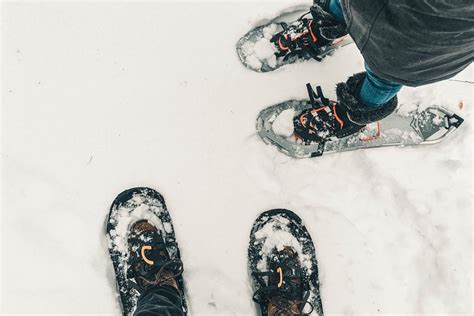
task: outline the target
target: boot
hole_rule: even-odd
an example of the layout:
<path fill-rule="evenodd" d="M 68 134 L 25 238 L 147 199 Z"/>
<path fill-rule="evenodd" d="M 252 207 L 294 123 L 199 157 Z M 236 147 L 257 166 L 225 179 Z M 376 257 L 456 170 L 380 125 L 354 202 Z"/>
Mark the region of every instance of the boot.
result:
<path fill-rule="evenodd" d="M 338 101 L 331 101 L 323 96 L 321 88 L 317 86 L 317 92 L 314 91 L 309 84 L 307 86 L 310 99 L 311 107 L 303 111 L 293 118 L 294 127 L 294 133 L 296 138 L 307 144 L 314 142 L 324 142 L 336 138 L 346 137 L 358 132 L 368 124 L 374 122 L 381 120 L 394 112 L 397 106 L 397 98 L 396 96 L 382 106 L 376 107 L 371 107 L 360 103 L 356 97 L 358 91 L 367 73 L 363 72 L 352 76 L 344 83 L 338 83 L 336 90 Z"/>
<path fill-rule="evenodd" d="M 356 96 L 366 76 L 366 72 L 362 72 L 349 77 L 346 83 L 339 83 L 336 90 L 339 103 L 344 104 L 347 109 L 349 119 L 353 122 L 360 125 L 364 125 L 381 120 L 395 111 L 398 103 L 397 96 L 394 97 L 384 105 L 376 107 L 371 106 L 367 106 L 359 102 L 356 98 Z"/>
<path fill-rule="evenodd" d="M 171 260 L 167 248 L 168 244 L 164 242 L 163 238 L 156 227 L 146 220 L 139 220 L 132 225 L 128 239 L 129 249 L 129 266 L 127 274 L 129 278 L 134 280 L 135 287 L 141 293 L 154 287 L 161 286 L 171 287 L 182 295 L 178 285 L 177 278 L 183 273 L 183 265 L 180 259 Z"/>

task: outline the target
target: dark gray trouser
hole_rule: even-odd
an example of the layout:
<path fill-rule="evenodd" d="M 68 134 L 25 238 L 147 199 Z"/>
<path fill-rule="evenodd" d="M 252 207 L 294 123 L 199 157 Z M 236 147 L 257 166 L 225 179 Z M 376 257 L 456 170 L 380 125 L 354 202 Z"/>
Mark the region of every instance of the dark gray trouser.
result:
<path fill-rule="evenodd" d="M 183 303 L 180 295 L 177 290 L 169 286 L 160 286 L 162 287 L 157 287 L 142 293 L 138 300 L 136 310 L 133 316 L 154 316 L 158 315 L 163 316 L 184 316 L 182 305 Z"/>

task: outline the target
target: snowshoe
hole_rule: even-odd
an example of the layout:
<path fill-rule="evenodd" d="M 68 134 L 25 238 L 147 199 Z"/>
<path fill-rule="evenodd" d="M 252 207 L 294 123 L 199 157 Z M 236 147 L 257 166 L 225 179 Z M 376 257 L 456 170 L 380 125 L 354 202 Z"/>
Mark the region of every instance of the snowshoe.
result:
<path fill-rule="evenodd" d="M 282 152 L 294 158 L 307 158 L 320 156 L 324 153 L 330 153 L 377 147 L 394 146 L 403 146 L 438 143 L 457 129 L 464 121 L 460 116 L 442 107 L 434 106 L 420 111 L 416 110 L 405 114 L 394 114 L 398 103 L 396 96 L 384 105 L 379 107 L 368 107 L 360 104 L 354 96 L 359 84 L 365 77 L 365 73 L 360 73 L 351 77 L 344 83 L 339 83 L 337 87 L 338 102 L 326 99 L 323 95 L 320 86 L 315 93 L 310 85 L 307 85 L 309 100 L 291 100 L 270 107 L 260 112 L 257 119 L 257 129 L 258 133 L 265 143 L 274 145 Z M 290 116 L 293 124 L 290 128 L 287 124 L 279 124 L 283 119 Z"/>
<path fill-rule="evenodd" d="M 346 26 L 339 22 L 328 13 L 323 10 L 320 6 L 315 4 L 307 11 L 303 13 L 301 10 L 285 14 L 275 19 L 269 23 L 258 27 L 248 33 L 239 40 L 237 44 L 237 51 L 242 63 L 249 68 L 258 72 L 266 72 L 274 70 L 284 65 L 293 63 L 300 60 L 307 60 L 312 59 L 320 61 L 329 54 L 333 53 L 336 48 L 351 43 L 346 31 Z M 298 17 L 297 14 L 303 14 Z"/>
<path fill-rule="evenodd" d="M 299 217 L 291 211 L 283 209 L 275 209 L 262 213 L 256 220 L 251 231 L 248 254 L 249 260 L 249 266 L 254 292 L 253 299 L 260 307 L 261 315 L 308 315 L 314 312 L 319 315 L 323 315 L 323 311 L 319 288 L 318 269 L 315 250 L 311 237 Z"/>
<path fill-rule="evenodd" d="M 138 297 L 144 292 L 159 286 L 175 291 L 183 298 L 183 313 L 187 313 L 182 274 L 183 266 L 171 219 L 162 196 L 155 190 L 142 187 L 127 190 L 118 195 L 112 204 L 106 220 L 106 235 L 109 251 L 115 272 L 117 288 L 122 309 L 124 315 L 132 315 L 136 308 Z"/>

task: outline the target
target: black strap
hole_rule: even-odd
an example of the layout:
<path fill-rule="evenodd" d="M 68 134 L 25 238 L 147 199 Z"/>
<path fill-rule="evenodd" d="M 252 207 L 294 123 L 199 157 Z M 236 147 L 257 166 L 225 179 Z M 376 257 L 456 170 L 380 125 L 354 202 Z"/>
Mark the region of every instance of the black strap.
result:
<path fill-rule="evenodd" d="M 280 22 L 280 24 L 284 31 L 286 31 L 288 28 L 288 24 L 284 22 Z"/>
<path fill-rule="evenodd" d="M 323 106 L 330 106 L 329 99 L 324 97 L 321 87 L 319 86 L 316 87 L 316 93 L 312 88 L 310 83 L 307 83 L 306 85 L 311 104 L 312 104 L 315 109 L 319 108 Z M 316 102 L 316 98 L 320 100 L 320 103 Z"/>
<path fill-rule="evenodd" d="M 309 35 L 302 37 L 297 39 L 293 41 L 291 40 L 285 41 L 285 45 L 287 45 L 289 52 L 281 52 L 277 55 L 284 56 L 286 61 L 291 56 L 298 55 L 298 57 L 303 57 L 304 53 L 305 54 L 314 59 L 321 62 L 322 58 L 318 55 L 320 54 L 320 49 L 312 39 Z M 280 24 L 283 29 L 283 31 L 279 33 L 281 38 L 282 33 L 286 32 L 289 28 L 288 24 L 284 22 L 280 22 Z M 305 27 L 309 29 L 310 28 L 309 19 L 303 18 L 304 14 L 300 19 Z"/>
<path fill-rule="evenodd" d="M 318 61 L 320 61 L 323 59 L 318 55 L 320 51 L 312 46 L 305 45 L 303 39 L 301 38 L 299 38 L 295 40 L 295 41 L 300 49 L 312 58 Z"/>
<path fill-rule="evenodd" d="M 316 104 L 315 97 L 317 97 L 317 96 L 312 88 L 310 83 L 307 83 L 306 86 L 307 90 L 310 100 L 311 104 L 316 108 Z"/>
<path fill-rule="evenodd" d="M 318 147 L 317 151 L 316 151 L 312 153 L 311 152 L 311 157 L 318 157 L 323 155 L 325 147 L 325 143 L 326 142 L 322 141 L 318 143 Z"/>
<path fill-rule="evenodd" d="M 316 91 L 317 89 L 317 95 L 319 99 L 320 99 L 322 104 L 328 106 L 329 104 L 329 99 L 325 98 L 323 94 L 322 90 L 320 86 L 317 86 Z"/>

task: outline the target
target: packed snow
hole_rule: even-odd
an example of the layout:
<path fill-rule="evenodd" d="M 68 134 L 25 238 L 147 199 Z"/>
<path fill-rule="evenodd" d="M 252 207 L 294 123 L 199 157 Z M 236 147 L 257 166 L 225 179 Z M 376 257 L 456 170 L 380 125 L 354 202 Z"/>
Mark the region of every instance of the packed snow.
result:
<path fill-rule="evenodd" d="M 294 110 L 292 109 L 288 109 L 283 111 L 278 115 L 273 123 L 272 128 L 275 133 L 275 134 L 287 137 L 291 136 L 293 133 L 294 127 L 293 122 L 293 118 L 294 118 L 296 114 Z"/>
<path fill-rule="evenodd" d="M 272 37 L 277 31 L 277 24 L 272 23 L 268 26 L 264 27 L 262 31 L 263 36 L 254 42 L 250 41 L 246 42 L 242 47 L 242 50 L 245 55 L 245 61 L 247 65 L 251 68 L 256 70 L 260 70 L 263 64 L 267 65 L 271 68 L 275 68 L 277 65 L 277 59 L 275 55 L 276 49 L 274 44 L 270 41 Z"/>
<path fill-rule="evenodd" d="M 417 88 L 403 88 L 398 97 L 404 109 L 442 105 L 466 118 L 462 127 L 449 140 L 437 145 L 412 148 L 384 148 L 350 152 L 302 160 L 291 159 L 261 141 L 255 130 L 256 115 L 264 108 L 286 100 L 306 98 L 306 82 L 322 86 L 326 96 L 334 100 L 336 83 L 363 69 L 363 61 L 355 45 L 347 45 L 320 63 L 313 61 L 284 66 L 277 71 L 263 74 L 244 68 L 235 51 L 235 42 L 251 28 L 296 4 L 312 2 L 288 0 L 280 2 L 97 2 L 8 2 L 3 4 L 2 35 L 3 73 L 2 90 L 2 314 L 120 314 L 104 230 L 104 221 L 115 195 L 130 187 L 147 186 L 162 192 L 171 215 L 184 262 L 187 295 L 191 315 L 256 315 L 247 268 L 247 250 L 252 223 L 261 212 L 274 208 L 289 208 L 302 218 L 312 236 L 318 256 L 323 307 L 327 314 L 472 314 L 472 141 L 473 73 L 472 66 L 451 80 Z"/>
<path fill-rule="evenodd" d="M 275 216 L 274 219 L 265 224 L 264 226 L 255 233 L 255 240 L 264 240 L 264 242 L 261 251 L 262 254 L 271 254 L 273 249 L 277 249 L 277 251 L 281 251 L 286 247 L 291 247 L 298 255 L 301 264 L 308 269 L 308 274 L 312 273 L 311 255 L 304 253 L 301 245 L 297 238 L 293 236 L 286 226 L 289 222 L 289 220 L 281 216 Z M 267 256 L 264 255 L 257 265 L 257 269 L 263 272 L 268 271 L 268 267 Z M 277 225 L 280 229 L 274 229 Z M 275 222 L 279 223 L 275 226 L 274 221 Z"/>
<path fill-rule="evenodd" d="M 109 220 L 116 227 L 110 232 L 111 238 L 107 241 L 114 246 L 112 248 L 122 254 L 127 254 L 128 247 L 127 234 L 132 224 L 142 219 L 146 219 L 156 227 L 163 234 L 172 232 L 172 225 L 168 222 L 164 222 L 157 217 L 163 210 L 162 204 L 154 199 L 145 197 L 141 195 L 134 195 L 130 204 L 123 205 L 115 208 L 115 213 L 111 216 Z M 123 261 L 127 259 L 127 255 L 124 255 Z"/>

